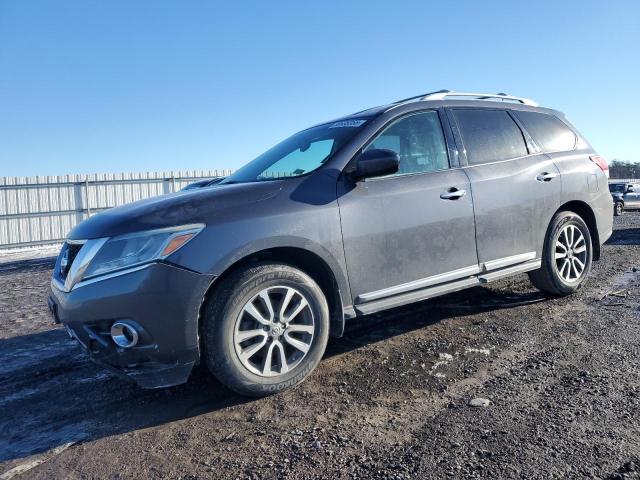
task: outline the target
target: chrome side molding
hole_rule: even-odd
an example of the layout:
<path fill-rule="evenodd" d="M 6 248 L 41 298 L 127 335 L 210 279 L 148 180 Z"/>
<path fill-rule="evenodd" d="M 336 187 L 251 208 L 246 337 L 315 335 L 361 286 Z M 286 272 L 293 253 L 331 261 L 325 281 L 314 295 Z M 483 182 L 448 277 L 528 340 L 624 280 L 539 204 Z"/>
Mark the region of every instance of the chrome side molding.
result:
<path fill-rule="evenodd" d="M 482 270 L 485 272 L 528 261 L 536 258 L 536 252 L 526 252 L 528 253 L 519 254 L 485 262 L 481 265 L 483 266 Z"/>
<path fill-rule="evenodd" d="M 479 265 L 473 265 L 441 274 L 436 275 L 387 288 L 359 295 L 356 300 L 359 302 L 365 302 L 375 300 L 389 296 L 407 292 L 450 281 L 474 275 L 481 271 Z"/>
<path fill-rule="evenodd" d="M 359 311 L 370 310 L 361 306 L 369 302 L 384 301 L 390 297 L 398 296 L 403 298 L 409 295 L 415 295 L 421 299 L 427 298 L 452 291 L 449 287 L 459 290 L 457 283 L 462 282 L 467 285 L 477 283 L 486 283 L 493 280 L 514 274 L 537 269 L 541 267 L 541 260 L 536 258 L 536 252 L 528 252 L 489 261 L 476 265 L 466 267 L 382 289 L 357 295 L 355 308 Z"/>

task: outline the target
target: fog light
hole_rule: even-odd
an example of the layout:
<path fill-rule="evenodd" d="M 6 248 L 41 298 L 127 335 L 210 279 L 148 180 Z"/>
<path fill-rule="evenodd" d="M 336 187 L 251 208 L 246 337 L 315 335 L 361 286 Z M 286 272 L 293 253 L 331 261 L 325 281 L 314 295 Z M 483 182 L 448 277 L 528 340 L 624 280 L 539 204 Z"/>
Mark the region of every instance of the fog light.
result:
<path fill-rule="evenodd" d="M 132 348 L 138 343 L 139 337 L 138 333 L 134 326 L 124 321 L 118 321 L 113 324 L 110 331 L 111 337 L 115 344 L 123 348 Z"/>

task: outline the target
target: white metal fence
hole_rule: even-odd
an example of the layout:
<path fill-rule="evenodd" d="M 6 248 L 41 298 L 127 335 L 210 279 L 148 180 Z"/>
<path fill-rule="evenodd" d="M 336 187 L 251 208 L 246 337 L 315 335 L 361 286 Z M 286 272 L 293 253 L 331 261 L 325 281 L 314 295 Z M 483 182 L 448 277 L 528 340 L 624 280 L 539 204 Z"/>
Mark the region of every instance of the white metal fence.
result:
<path fill-rule="evenodd" d="M 0 250 L 39 245 L 53 244 L 62 242 L 71 228 L 91 215 L 109 208 L 146 198 L 177 191 L 193 181 L 229 175 L 230 170 L 210 170 L 208 171 L 185 171 L 53 176 L 23 177 L 0 177 Z"/>

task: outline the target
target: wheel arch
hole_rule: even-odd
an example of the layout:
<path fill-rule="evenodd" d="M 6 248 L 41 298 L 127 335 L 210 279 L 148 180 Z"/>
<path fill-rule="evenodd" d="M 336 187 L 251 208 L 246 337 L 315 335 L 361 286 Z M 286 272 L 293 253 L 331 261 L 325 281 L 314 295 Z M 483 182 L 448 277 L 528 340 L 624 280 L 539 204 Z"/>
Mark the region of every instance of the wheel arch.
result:
<path fill-rule="evenodd" d="M 570 211 L 580 216 L 586 223 L 590 233 L 592 240 L 593 260 L 598 260 L 600 257 L 601 248 L 596 218 L 594 211 L 586 202 L 578 200 L 573 200 L 563 204 L 556 212 L 556 214 L 561 211 Z"/>
<path fill-rule="evenodd" d="M 234 261 L 212 282 L 204 296 L 200 307 L 198 327 L 200 349 L 202 353 L 203 324 L 202 320 L 207 303 L 215 294 L 217 288 L 227 278 L 238 270 L 259 262 L 269 262 L 285 264 L 299 269 L 313 278 L 321 288 L 327 300 L 330 314 L 330 336 L 335 337 L 341 337 L 344 331 L 345 316 L 341 293 L 340 284 L 328 262 L 315 252 L 304 248 L 291 246 L 280 246 L 254 251 Z"/>

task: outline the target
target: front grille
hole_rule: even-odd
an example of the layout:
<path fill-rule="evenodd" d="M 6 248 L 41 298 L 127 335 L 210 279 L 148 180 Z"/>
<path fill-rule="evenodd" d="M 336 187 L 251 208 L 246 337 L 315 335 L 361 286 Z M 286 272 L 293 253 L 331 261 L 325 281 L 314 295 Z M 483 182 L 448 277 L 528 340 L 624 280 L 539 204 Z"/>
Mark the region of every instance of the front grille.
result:
<path fill-rule="evenodd" d="M 81 249 L 83 245 L 82 244 L 70 243 L 66 242 L 63 247 L 60 256 L 59 274 L 62 280 L 65 280 L 70 270 L 72 265 Z"/>

